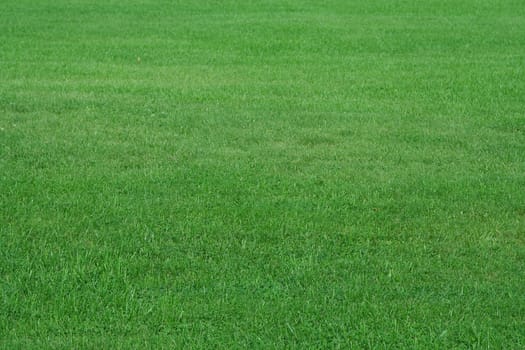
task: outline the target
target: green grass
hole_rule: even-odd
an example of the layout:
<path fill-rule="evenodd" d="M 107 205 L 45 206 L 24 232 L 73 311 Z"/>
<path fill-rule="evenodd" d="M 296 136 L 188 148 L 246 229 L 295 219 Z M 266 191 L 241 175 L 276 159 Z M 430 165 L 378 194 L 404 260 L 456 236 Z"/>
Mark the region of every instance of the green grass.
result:
<path fill-rule="evenodd" d="M 187 1 L 3 0 L 0 15 L 0 348 L 53 348 L 228 348 L 525 349 L 525 5 L 517 0 L 410 1 L 406 0 L 252 1 Z"/>

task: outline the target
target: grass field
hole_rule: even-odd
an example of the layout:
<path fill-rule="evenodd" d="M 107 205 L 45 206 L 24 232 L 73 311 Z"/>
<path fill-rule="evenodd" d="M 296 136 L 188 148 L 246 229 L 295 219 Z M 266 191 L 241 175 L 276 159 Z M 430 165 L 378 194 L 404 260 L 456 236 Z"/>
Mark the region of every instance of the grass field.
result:
<path fill-rule="evenodd" d="M 194 348 L 525 349 L 525 6 L 522 0 L 335 0 L 187 1 L 3 0 L 0 14 L 0 347 L 5 349 Z"/>

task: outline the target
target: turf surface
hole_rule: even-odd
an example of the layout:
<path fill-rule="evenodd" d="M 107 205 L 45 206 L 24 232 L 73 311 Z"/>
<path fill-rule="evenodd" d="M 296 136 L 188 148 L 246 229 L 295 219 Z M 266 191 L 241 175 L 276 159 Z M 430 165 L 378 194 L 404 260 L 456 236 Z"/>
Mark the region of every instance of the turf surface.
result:
<path fill-rule="evenodd" d="M 3 0 L 0 17 L 0 348 L 359 348 L 382 349 L 405 348 L 525 348 L 525 7 L 521 0 L 227 1 L 173 1 Z"/>

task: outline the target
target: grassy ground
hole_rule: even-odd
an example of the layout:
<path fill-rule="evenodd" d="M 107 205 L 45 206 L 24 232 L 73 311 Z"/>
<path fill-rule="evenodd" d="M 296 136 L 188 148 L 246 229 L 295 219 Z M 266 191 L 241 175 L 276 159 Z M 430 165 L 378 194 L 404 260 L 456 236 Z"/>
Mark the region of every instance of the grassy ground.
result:
<path fill-rule="evenodd" d="M 185 1 L 3 0 L 0 19 L 0 347 L 5 348 L 342 348 L 491 348 L 516 349 L 525 347 L 525 8 L 521 0 L 231 1 Z"/>

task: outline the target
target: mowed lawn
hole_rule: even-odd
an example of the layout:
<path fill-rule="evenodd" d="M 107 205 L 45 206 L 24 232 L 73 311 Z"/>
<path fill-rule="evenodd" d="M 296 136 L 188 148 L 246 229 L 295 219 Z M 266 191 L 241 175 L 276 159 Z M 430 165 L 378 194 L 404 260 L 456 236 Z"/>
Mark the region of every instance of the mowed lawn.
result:
<path fill-rule="evenodd" d="M 0 14 L 0 349 L 202 348 L 509 349 L 525 348 L 525 6 L 522 0 L 306 0 L 188 1 L 2 0 Z"/>

